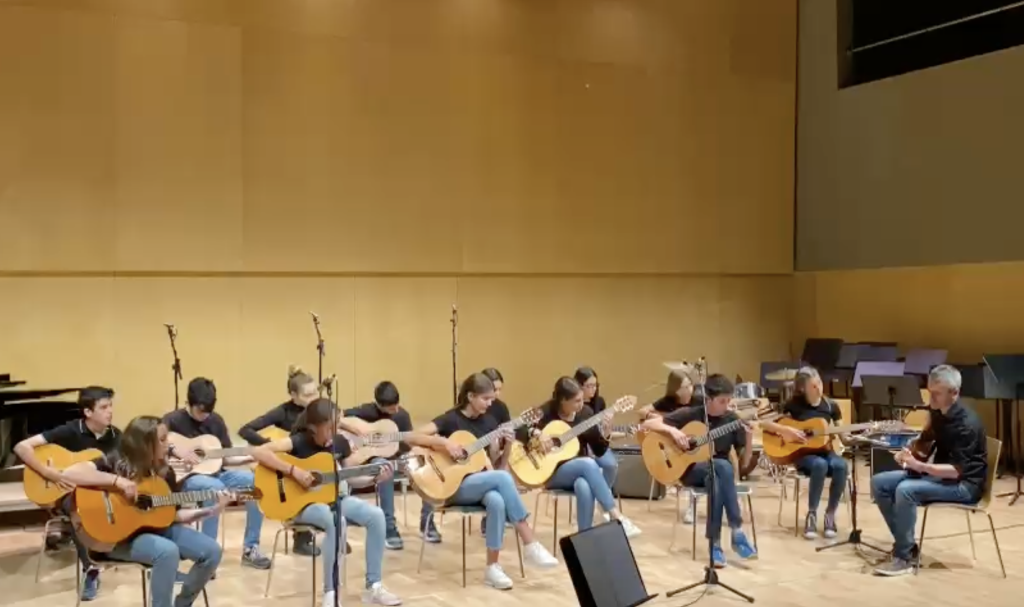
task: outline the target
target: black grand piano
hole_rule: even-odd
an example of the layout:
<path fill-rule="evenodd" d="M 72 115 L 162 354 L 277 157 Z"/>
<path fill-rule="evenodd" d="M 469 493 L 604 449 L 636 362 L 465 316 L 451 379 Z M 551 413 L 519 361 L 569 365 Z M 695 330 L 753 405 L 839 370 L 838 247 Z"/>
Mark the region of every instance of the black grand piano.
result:
<path fill-rule="evenodd" d="M 80 417 L 75 395 L 58 400 L 53 399 L 67 394 L 77 392 L 81 388 L 58 388 L 24 389 L 26 382 L 14 379 L 7 372 L 0 375 L 0 482 L 21 481 L 21 469 L 15 466 L 20 464 L 13 452 L 14 445 L 23 439 Z"/>

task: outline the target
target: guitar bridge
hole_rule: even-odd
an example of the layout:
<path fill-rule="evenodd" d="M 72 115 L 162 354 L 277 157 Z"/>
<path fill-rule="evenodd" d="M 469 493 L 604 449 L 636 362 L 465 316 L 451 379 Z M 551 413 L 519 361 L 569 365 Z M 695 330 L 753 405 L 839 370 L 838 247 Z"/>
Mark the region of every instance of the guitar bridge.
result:
<path fill-rule="evenodd" d="M 115 524 L 115 521 L 113 505 L 110 499 L 110 492 L 103 492 L 103 499 L 105 514 L 108 524 L 112 525 Z"/>
<path fill-rule="evenodd" d="M 435 473 L 442 482 L 446 482 L 445 476 L 441 470 L 437 465 L 433 458 L 427 458 L 430 464 Z"/>

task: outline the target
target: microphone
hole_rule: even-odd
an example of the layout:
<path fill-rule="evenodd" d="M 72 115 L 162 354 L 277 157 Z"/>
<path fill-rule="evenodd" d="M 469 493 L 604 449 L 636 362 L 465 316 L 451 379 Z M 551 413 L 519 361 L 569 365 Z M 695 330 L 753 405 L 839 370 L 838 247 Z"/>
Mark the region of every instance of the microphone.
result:
<path fill-rule="evenodd" d="M 328 388 L 333 385 L 333 384 L 336 379 L 336 374 L 332 374 L 321 382 L 321 387 Z"/>
<path fill-rule="evenodd" d="M 174 324 L 166 323 L 164 323 L 165 328 L 167 329 L 169 333 L 176 336 L 177 333 L 176 328 Z"/>
<path fill-rule="evenodd" d="M 310 312 L 311 316 L 314 322 L 317 323 L 319 322 L 319 318 L 317 314 L 311 311 Z"/>

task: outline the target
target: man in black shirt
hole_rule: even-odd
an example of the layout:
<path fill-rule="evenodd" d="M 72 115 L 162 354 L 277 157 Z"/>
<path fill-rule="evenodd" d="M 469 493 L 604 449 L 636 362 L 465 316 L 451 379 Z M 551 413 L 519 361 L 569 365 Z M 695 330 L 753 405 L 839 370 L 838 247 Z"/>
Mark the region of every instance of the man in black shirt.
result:
<path fill-rule="evenodd" d="M 879 473 L 872 478 L 872 494 L 894 538 L 893 559 L 874 570 L 877 575 L 896 576 L 913 572 L 914 562 L 919 556 L 914 537 L 917 508 L 928 503 L 974 504 L 981 498 L 988 476 L 986 432 L 980 418 L 958 400 L 961 383 L 961 373 L 951 365 L 940 365 L 930 372 L 928 382 L 930 416 L 917 444 L 934 444 L 934 457 L 932 463 L 918 460 L 906 448 L 895 457 L 905 470 Z"/>
<path fill-rule="evenodd" d="M 383 381 L 376 386 L 374 392 L 374 402 L 366 403 L 357 407 L 345 410 L 338 424 L 342 429 L 355 434 L 359 434 L 358 428 L 345 422 L 345 417 L 354 417 L 369 423 L 373 423 L 383 419 L 388 419 L 394 422 L 400 432 L 411 432 L 413 428 L 409 413 L 401 408 L 399 391 L 391 381 Z M 397 527 L 394 514 L 394 479 L 389 477 L 376 485 L 380 506 L 384 513 L 386 522 L 386 532 L 385 547 L 390 550 L 400 550 L 405 546 Z M 409 452 L 409 446 L 403 442 L 400 446 L 400 453 Z M 378 458 L 370 461 L 383 461 Z"/>
<path fill-rule="evenodd" d="M 78 401 L 83 417 L 21 441 L 14 447 L 14 451 L 24 464 L 46 479 L 70 489 L 75 486 L 64 477 L 63 472 L 50 467 L 36 457 L 34 451 L 39 445 L 54 444 L 72 452 L 79 452 L 91 449 L 97 449 L 106 455 L 116 451 L 120 443 L 121 431 L 112 425 L 114 390 L 92 385 L 80 391 Z M 82 600 L 91 601 L 97 597 L 99 586 L 99 569 L 92 566 L 86 549 L 72 533 L 80 561 L 86 574 Z M 66 515 L 72 511 L 70 496 L 56 505 L 56 511 Z M 62 536 L 47 537 L 47 547 L 55 548 Z"/>
<path fill-rule="evenodd" d="M 713 541 L 712 558 L 716 567 L 726 567 L 726 561 L 720 540 L 722 521 L 724 511 L 731 529 L 731 544 L 734 551 L 743 559 L 757 558 L 757 552 L 747 539 L 742 529 L 742 516 L 735 485 L 736 474 L 729 458 L 731 450 L 735 449 L 743 466 L 748 465 L 752 454 L 752 433 L 746 425 L 738 423 L 735 429 L 717 438 L 712 445 L 712 461 L 692 464 L 681 476 L 682 486 L 706 488 L 710 475 L 710 470 L 713 465 L 716 482 L 706 529 L 707 537 Z M 729 410 L 734 388 L 732 382 L 722 374 L 708 376 L 705 386 L 707 401 L 708 431 L 736 422 L 740 419 Z M 643 424 L 644 429 L 658 432 L 672 438 L 681 446 L 688 449 L 691 440 L 701 437 L 688 437 L 680 430 L 691 422 L 704 422 L 704 409 L 699 407 L 683 407 L 668 415 L 652 417 Z"/>
<path fill-rule="evenodd" d="M 169 432 L 177 434 L 187 439 L 208 435 L 216 437 L 224 448 L 232 448 L 232 442 L 226 424 L 221 416 L 214 411 L 217 398 L 215 384 L 207 378 L 197 377 L 190 382 L 187 389 L 187 407 L 166 414 L 163 421 Z M 254 472 L 245 468 L 222 469 L 214 475 L 193 474 L 185 479 L 181 486 L 182 491 L 242 489 L 254 486 Z M 249 501 L 245 503 L 246 521 L 243 544 L 242 565 L 258 569 L 269 569 L 272 561 L 261 553 L 259 547 L 263 516 L 257 501 Z M 200 461 L 194 452 L 187 452 L 171 439 L 170 455 L 192 464 Z M 202 532 L 211 538 L 217 540 L 220 521 L 220 517 L 207 517 L 202 524 Z M 224 459 L 224 464 L 231 466 L 240 466 L 253 460 L 248 456 L 232 456 Z"/>

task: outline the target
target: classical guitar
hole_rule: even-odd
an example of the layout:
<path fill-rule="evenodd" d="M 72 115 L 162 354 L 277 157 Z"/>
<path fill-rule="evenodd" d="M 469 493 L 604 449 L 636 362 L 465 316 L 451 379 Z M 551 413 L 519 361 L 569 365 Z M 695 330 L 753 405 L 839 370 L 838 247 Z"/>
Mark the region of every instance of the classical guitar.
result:
<path fill-rule="evenodd" d="M 788 418 L 777 421 L 779 425 L 795 429 L 801 432 L 806 439 L 806 443 L 788 442 L 779 435 L 765 432 L 762 437 L 762 451 L 773 463 L 788 465 L 811 453 L 817 453 L 831 449 L 833 437 L 838 434 L 851 433 L 869 430 L 876 432 L 896 432 L 903 428 L 902 422 L 896 421 L 871 422 L 838 426 L 831 426 L 826 419 L 814 418 L 801 422 Z"/>
<path fill-rule="evenodd" d="M 345 424 L 358 429 L 358 434 L 344 430 L 340 431 L 348 440 L 352 449 L 351 462 L 360 463 L 376 458 L 389 459 L 398 452 L 400 445 L 412 432 L 401 432 L 393 421 L 389 419 L 382 419 L 372 423 L 353 417 L 344 417 Z"/>
<path fill-rule="evenodd" d="M 34 453 L 37 459 L 46 466 L 61 471 L 79 462 L 94 460 L 103 456 L 101 451 L 93 449 L 77 452 L 72 452 L 54 444 L 44 444 L 35 448 Z M 24 469 L 23 486 L 27 498 L 37 505 L 43 506 L 53 504 L 69 493 L 54 482 L 44 478 L 26 465 Z"/>
<path fill-rule="evenodd" d="M 696 463 L 711 460 L 711 444 L 714 440 L 739 428 L 746 422 L 758 419 L 757 410 L 743 410 L 736 413 L 740 418 L 709 431 L 706 425 L 700 421 L 694 421 L 687 424 L 680 430 L 689 438 L 689 446 L 685 449 L 679 446 L 673 438 L 656 432 L 649 432 L 641 446 L 641 453 L 645 466 L 652 477 L 662 484 L 670 485 L 678 481 L 689 467 Z M 780 414 L 772 414 L 758 421 L 771 421 L 778 418 Z"/>
<path fill-rule="evenodd" d="M 174 446 L 176 455 L 186 452 L 193 452 L 201 461 L 196 464 L 189 464 L 177 458 L 172 458 L 169 464 L 174 471 L 179 482 L 195 474 L 206 475 L 217 474 L 223 467 L 223 459 L 229 457 L 250 455 L 251 447 L 241 447 L 223 448 L 221 442 L 217 437 L 210 435 L 202 435 L 191 439 L 179 434 L 171 432 L 168 436 L 168 441 Z"/>
<path fill-rule="evenodd" d="M 289 475 L 261 465 L 256 467 L 254 485 L 260 496 L 260 508 L 267 519 L 284 521 L 296 517 L 306 506 L 317 503 L 331 505 L 337 500 L 336 483 L 352 478 L 377 475 L 387 463 L 375 463 L 339 469 L 332 453 L 323 452 L 304 459 L 285 453 L 274 454 L 281 460 L 311 473 L 314 478 L 314 484 L 307 489 Z M 408 471 L 417 467 L 417 458 L 408 456 L 389 463 L 397 469 Z"/>
<path fill-rule="evenodd" d="M 487 447 L 499 440 L 502 429 L 514 430 L 522 426 L 535 424 L 542 417 L 539 410 L 533 409 L 528 411 L 497 429 L 479 438 L 466 431 L 457 431 L 447 439 L 463 447 L 466 456 L 458 460 L 453 459 L 447 452 L 418 448 L 413 451 L 422 458 L 423 465 L 408 474 L 414 489 L 427 502 L 437 504 L 445 502 L 457 492 L 464 479 L 471 474 L 485 470 L 489 461 Z"/>
<path fill-rule="evenodd" d="M 100 489 L 79 487 L 75 489 L 75 526 L 83 531 L 92 546 L 107 546 L 117 544 L 143 529 L 165 529 L 174 523 L 178 506 L 198 504 L 216 499 L 220 491 L 213 490 L 182 492 L 174 492 L 163 478 L 153 476 L 136 481 L 137 495 L 133 502 L 115 488 Z M 229 491 L 235 501 L 242 501 L 259 498 L 259 490 Z"/>
<path fill-rule="evenodd" d="M 541 431 L 544 436 L 550 437 L 553 445 L 549 451 L 544 452 L 539 439 L 532 439 L 527 446 L 517 441 L 513 444 L 509 460 L 511 471 L 521 484 L 531 488 L 543 486 L 551 477 L 559 464 L 577 457 L 581 451 L 578 436 L 606 421 L 617 413 L 625 412 L 635 407 L 638 399 L 634 396 L 624 396 L 616 401 L 612 406 L 573 427 L 561 420 L 550 421 Z"/>

